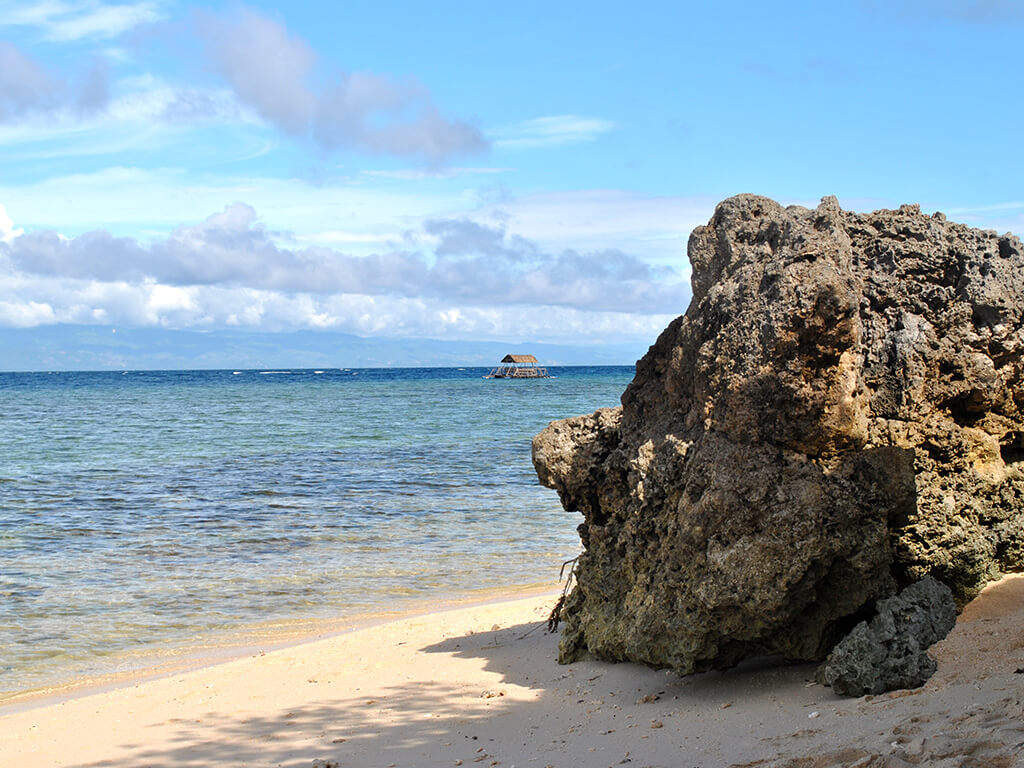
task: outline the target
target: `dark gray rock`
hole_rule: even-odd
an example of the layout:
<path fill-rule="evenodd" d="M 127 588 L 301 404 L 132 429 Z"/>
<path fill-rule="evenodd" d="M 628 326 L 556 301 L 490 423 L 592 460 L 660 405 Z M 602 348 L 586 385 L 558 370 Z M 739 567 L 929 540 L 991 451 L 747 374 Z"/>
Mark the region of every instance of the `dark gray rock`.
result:
<path fill-rule="evenodd" d="M 819 670 L 818 679 L 840 695 L 859 696 L 922 686 L 936 670 L 936 663 L 927 653 L 928 648 L 946 636 L 956 622 L 956 607 L 951 589 L 929 576 L 895 596 L 878 602 L 876 616 L 869 622 L 861 622 L 831 652 L 826 662 Z"/>
<path fill-rule="evenodd" d="M 682 673 L 728 667 L 749 656 L 779 654 L 792 659 L 822 660 L 866 608 L 930 574 L 948 585 L 961 606 L 1001 572 L 1024 569 L 1024 245 L 1014 236 L 968 228 L 910 206 L 864 214 L 845 212 L 829 197 L 813 210 L 743 194 L 720 203 L 710 222 L 690 235 L 693 299 L 686 314 L 671 323 L 640 362 L 620 407 L 553 423 L 533 440 L 533 462 L 542 483 L 557 490 L 566 509 L 583 513 L 578 581 L 563 610 L 562 662 L 590 656 L 673 668 Z"/>

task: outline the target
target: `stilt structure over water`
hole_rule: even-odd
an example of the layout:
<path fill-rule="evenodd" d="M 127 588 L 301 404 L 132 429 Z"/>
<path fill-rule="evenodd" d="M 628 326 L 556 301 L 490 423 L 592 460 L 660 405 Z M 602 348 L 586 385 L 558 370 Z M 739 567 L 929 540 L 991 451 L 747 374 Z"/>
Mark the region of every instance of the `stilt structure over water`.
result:
<path fill-rule="evenodd" d="M 518 355 L 508 354 L 500 361 L 501 365 L 493 370 L 484 378 L 550 378 L 547 369 L 538 365 L 538 360 L 532 355 Z"/>

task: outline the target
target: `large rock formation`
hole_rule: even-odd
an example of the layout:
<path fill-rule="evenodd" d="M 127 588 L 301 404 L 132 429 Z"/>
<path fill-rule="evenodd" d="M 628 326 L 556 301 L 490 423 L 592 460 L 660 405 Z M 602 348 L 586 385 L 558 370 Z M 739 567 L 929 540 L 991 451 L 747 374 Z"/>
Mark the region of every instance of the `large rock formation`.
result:
<path fill-rule="evenodd" d="M 534 439 L 534 463 L 541 482 L 558 490 L 564 507 L 584 513 L 576 586 L 565 606 L 560 656 L 564 662 L 590 655 L 674 668 L 683 673 L 729 666 L 750 655 L 781 654 L 791 659 L 820 660 L 843 634 L 871 613 L 875 602 L 930 574 L 951 587 L 961 605 L 997 574 L 1024 567 L 1024 391 L 1021 374 L 1024 249 L 1020 240 L 922 215 L 917 205 L 863 215 L 841 211 L 835 198 L 825 198 L 815 211 L 743 194 L 720 203 L 711 221 L 690 235 L 693 299 L 685 315 L 672 322 L 644 357 L 618 408 L 553 423 Z"/>

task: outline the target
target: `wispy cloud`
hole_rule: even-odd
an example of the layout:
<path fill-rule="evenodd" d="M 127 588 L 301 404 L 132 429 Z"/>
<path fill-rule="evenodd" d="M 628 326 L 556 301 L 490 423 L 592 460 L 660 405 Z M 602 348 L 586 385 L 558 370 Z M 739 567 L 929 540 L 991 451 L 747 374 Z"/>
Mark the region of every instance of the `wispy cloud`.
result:
<path fill-rule="evenodd" d="M 413 158 L 433 164 L 446 162 L 455 156 L 480 153 L 489 147 L 478 128 L 464 121 L 446 118 L 435 104 L 426 88 L 410 77 L 402 80 L 370 72 L 342 73 L 330 78 L 325 88 L 313 85 L 318 58 L 310 46 L 280 23 L 251 9 L 243 8 L 227 15 L 199 14 L 199 27 L 211 64 L 233 90 L 238 100 L 287 135 L 309 138 L 327 150 L 342 149 Z"/>
<path fill-rule="evenodd" d="M 427 179 L 447 179 L 459 176 L 504 174 L 515 169 L 507 167 L 430 167 L 426 168 L 409 168 L 386 170 L 362 170 L 362 175 L 370 177 L 409 181 L 415 181 Z"/>
<path fill-rule="evenodd" d="M 106 3 L 95 0 L 43 0 L 31 3 L 0 2 L 0 26 L 34 27 L 44 39 L 60 42 L 67 42 L 85 39 L 108 39 L 117 37 L 139 25 L 157 21 L 165 16 L 160 2 L 115 3 Z"/>
<path fill-rule="evenodd" d="M 1002 232 L 1010 232 L 1024 238 L 1024 201 L 1009 201 L 979 206 L 958 206 L 939 209 L 952 218 L 970 225 L 993 229 Z"/>
<path fill-rule="evenodd" d="M 535 118 L 501 129 L 496 133 L 495 146 L 509 148 L 539 148 L 591 141 L 614 129 L 615 123 L 603 119 L 573 115 L 559 115 Z"/>
<path fill-rule="evenodd" d="M 946 209 L 945 212 L 951 214 L 974 214 L 1020 210 L 1024 210 L 1024 201 L 1011 201 L 979 206 L 963 207 L 958 206 Z"/>
<path fill-rule="evenodd" d="M 78 67 L 80 74 L 70 78 L 47 70 L 23 47 L 0 41 L 0 123 L 12 123 L 37 114 L 51 118 L 37 127 L 45 133 L 65 129 L 109 104 L 114 89 L 116 107 L 155 128 L 166 122 L 173 125 L 258 123 L 327 151 L 352 151 L 410 159 L 438 170 L 455 157 L 482 153 L 490 146 L 479 129 L 468 122 L 444 115 L 424 86 L 411 77 L 402 79 L 371 72 L 332 72 L 315 50 L 281 23 L 253 9 L 237 6 L 223 13 L 197 12 L 191 29 L 198 36 L 210 69 L 222 79 L 219 87 L 157 80 L 150 74 L 137 75 L 133 80 L 155 80 L 141 90 L 132 79 L 120 79 L 112 90 L 105 61 L 97 58 L 90 67 Z M 45 39 L 66 43 L 116 37 L 136 26 L 161 19 L 164 7 L 158 2 L 109 4 L 90 0 L 47 0 L 35 6 L 0 2 L 0 27 L 34 28 Z"/>
<path fill-rule="evenodd" d="M 102 226 L 117 234 L 139 238 L 164 237 L 180 221 L 198 221 L 233 200 L 245 200 L 263 215 L 272 229 L 294 233 L 292 243 L 335 245 L 342 242 L 348 251 L 368 256 L 382 242 L 394 242 L 399 247 L 431 248 L 421 225 L 428 220 L 465 218 L 505 226 L 505 230 L 536 242 L 548 252 L 617 250 L 635 254 L 649 262 L 670 264 L 685 272 L 687 238 L 694 227 L 708 221 L 719 199 L 710 197 L 657 196 L 619 190 L 578 190 L 538 194 L 515 194 L 505 187 L 475 187 L 428 178 L 404 180 L 395 184 L 364 183 L 361 178 L 340 178 L 314 186 L 300 179 L 220 171 L 196 176 L 171 168 L 112 167 L 91 173 L 53 175 L 29 184 L 14 184 L 9 177 L 0 179 L 0 198 L 18 225 L 28 230 L 53 227 L 55 221 L 69 236 Z M 236 147 L 218 149 L 225 159 L 262 148 L 262 134 L 247 137 L 236 132 Z M 188 132 L 175 137 L 150 137 L 148 142 L 167 147 L 164 156 L 177 156 L 194 150 L 170 141 L 187 142 Z M 346 232 L 359 237 L 349 240 L 319 239 L 325 230 Z M 97 152 L 107 150 L 110 137 L 101 132 L 90 139 Z M 77 146 L 81 140 L 63 142 L 56 140 L 30 151 L 48 152 L 56 145 Z M 135 125 L 127 122 L 117 141 L 131 142 Z M 18 149 L 19 156 L 29 151 L 24 145 Z M 211 169 L 214 158 L 204 156 Z"/>
<path fill-rule="evenodd" d="M 862 6 L 870 12 L 888 15 L 897 14 L 905 17 L 935 19 L 949 19 L 960 22 L 964 21 L 982 24 L 1024 23 L 1024 6 L 1017 0 L 895 0 L 861 0 Z"/>

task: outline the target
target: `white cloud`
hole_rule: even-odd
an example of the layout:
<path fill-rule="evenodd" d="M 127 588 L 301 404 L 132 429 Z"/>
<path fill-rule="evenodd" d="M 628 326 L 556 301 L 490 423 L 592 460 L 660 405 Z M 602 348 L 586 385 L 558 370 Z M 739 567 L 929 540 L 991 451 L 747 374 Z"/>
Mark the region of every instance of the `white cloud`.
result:
<path fill-rule="evenodd" d="M 313 295 L 352 294 L 435 298 L 473 305 L 543 305 L 646 314 L 682 311 L 688 290 L 678 272 L 668 267 L 653 267 L 636 257 L 612 248 L 586 252 L 568 249 L 550 253 L 526 238 L 507 233 L 503 228 L 466 219 L 438 219 L 425 222 L 420 242 L 431 243 L 431 254 L 415 250 L 390 250 L 359 257 L 326 248 L 293 249 L 279 246 L 249 205 L 237 203 L 195 225 L 178 227 L 166 238 L 147 245 L 100 230 L 67 239 L 44 229 L 13 238 L 7 248 L 7 261 L 19 274 L 103 281 L 155 282 L 162 285 L 185 286 L 217 285 Z"/>
<path fill-rule="evenodd" d="M 15 229 L 12 221 L 8 215 L 5 207 L 0 203 L 0 242 L 9 243 L 15 238 L 23 234 L 24 229 Z"/>
<path fill-rule="evenodd" d="M 1024 238 L 1024 202 L 1018 201 L 998 203 L 983 206 L 965 207 L 937 208 L 949 217 L 972 226 L 993 229 L 1001 233 L 1010 232 Z M 932 206 L 922 206 L 924 210 L 929 210 Z"/>
<path fill-rule="evenodd" d="M 196 289 L 191 287 L 181 288 L 183 287 L 154 284 L 150 291 L 147 306 L 157 315 L 170 311 L 175 312 L 181 311 L 186 312 L 194 312 L 198 308 L 195 299 Z"/>
<path fill-rule="evenodd" d="M 343 73 L 330 79 L 325 87 L 313 87 L 318 57 L 305 41 L 292 34 L 280 23 L 250 9 L 242 8 L 229 15 L 199 14 L 199 27 L 206 44 L 206 51 L 216 71 L 224 77 L 241 103 L 255 110 L 261 117 L 288 135 L 310 138 L 326 149 L 349 149 L 416 159 L 437 165 L 459 155 L 479 153 L 487 149 L 487 142 L 477 128 L 465 122 L 444 117 L 424 87 L 412 79 L 398 80 L 388 76 L 365 72 Z"/>
<path fill-rule="evenodd" d="M 0 7 L 0 26 L 14 26 L 35 27 L 45 39 L 61 42 L 69 42 L 88 38 L 97 39 L 107 39 L 116 37 L 139 25 L 156 21 L 164 17 L 160 2 L 145 2 L 110 4 L 91 0 L 41 0 L 33 3 L 3 3 Z"/>
<path fill-rule="evenodd" d="M 408 247 L 407 232 L 421 237 L 423 221 L 467 218 L 486 223 L 503 222 L 508 231 L 537 242 L 547 251 L 615 249 L 687 270 L 686 243 L 692 228 L 709 220 L 717 200 L 703 197 L 653 196 L 618 190 L 585 190 L 517 196 L 481 194 L 481 190 L 423 179 L 398 185 L 373 185 L 339 182 L 315 186 L 301 180 L 220 174 L 197 179 L 169 169 L 148 170 L 113 167 L 100 172 L 53 177 L 30 185 L 6 185 L 0 179 L 0 200 L 9 201 L 9 211 L 26 230 L 50 226 L 57 221 L 66 234 L 76 234 L 98 226 L 139 238 L 164 237 L 178 221 L 197 221 L 231 201 L 243 199 L 263 214 L 270 229 L 294 233 L 293 243 L 333 246 L 343 243 L 349 253 L 363 255 L 379 252 L 386 245 L 395 248 Z"/>
<path fill-rule="evenodd" d="M 85 69 L 78 79 L 71 80 L 49 73 L 33 59 L 12 43 L 0 40 L 0 124 L 38 115 L 48 115 L 64 112 L 80 116 L 93 113 L 105 106 L 108 98 L 107 70 L 102 61 L 97 61 Z"/>
<path fill-rule="evenodd" d="M 258 210 L 273 214 L 273 227 L 300 235 L 321 232 L 328 221 L 333 229 L 369 235 L 388 236 L 400 241 L 405 230 L 416 227 L 423 218 L 439 216 L 450 210 L 464 210 L 470 201 L 463 193 L 427 192 L 405 188 L 394 190 L 346 184 L 315 186 L 301 180 L 223 174 L 196 177 L 171 169 L 146 169 L 113 166 L 97 172 L 56 176 L 26 185 L 8 185 L 0 178 L 0 200 L 8 201 L 9 211 L 26 230 L 51 226 L 58 221 L 63 232 L 74 235 L 99 226 L 138 237 L 163 237 L 180 221 L 197 221 L 233 200 L 246 200 Z"/>
<path fill-rule="evenodd" d="M 279 331 L 317 328 L 368 336 L 441 338 L 584 344 L 652 341 L 675 314 L 638 315 L 619 312 L 586 311 L 570 307 L 510 306 L 462 306 L 437 298 L 340 294 L 320 296 L 221 286 L 194 286 L 182 294 L 154 283 L 103 282 L 62 278 L 27 278 L 23 276 L 0 280 L 0 327 L 30 327 L 49 324 L 110 324 L 128 327 L 211 328 L 239 328 Z"/>
<path fill-rule="evenodd" d="M 48 71 L 21 48 L 0 40 L 0 124 L 24 124 L 24 130 L 0 133 L 0 143 L 35 143 L 60 137 L 66 139 L 48 157 L 86 155 L 99 143 L 109 152 L 124 150 L 126 118 L 138 135 L 143 125 L 149 141 L 167 125 L 179 127 L 199 122 L 267 125 L 326 150 L 356 151 L 411 159 L 435 168 L 457 156 L 484 152 L 489 146 L 479 129 L 469 123 L 444 116 L 425 87 L 413 80 L 366 72 L 326 74 L 318 53 L 282 24 L 254 10 L 238 7 L 221 15 L 199 11 L 197 25 L 211 68 L 223 78 L 224 87 L 214 88 L 160 82 L 149 73 L 119 80 L 112 89 L 104 59 L 79 67 L 75 78 Z M 131 27 L 161 18 L 163 11 L 158 3 L 116 4 L 56 1 L 34 6 L 16 6 L 0 17 L 0 26 L 34 26 L 60 41 L 118 35 Z M 46 121 L 25 122 L 34 115 L 46 116 Z M 109 119 L 98 119 L 99 111 L 108 112 Z"/>
<path fill-rule="evenodd" d="M 463 306 L 435 298 L 346 294 L 320 296 L 221 286 L 197 286 L 190 289 L 186 297 L 165 292 L 157 285 L 61 280 L 21 282 L 15 297 L 7 284 L 0 285 L 0 327 L 29 327 L 52 324 L 108 324 L 128 327 L 207 328 L 239 328 L 272 332 L 305 329 L 331 330 L 364 336 L 405 337 L 582 344 L 596 343 L 651 342 L 676 314 L 641 315 L 619 312 L 587 311 L 570 307 L 521 305 Z"/>
<path fill-rule="evenodd" d="M 69 95 L 58 86 L 52 89 L 53 97 L 22 103 L 15 114 L 22 119 L 4 121 L 4 74 L 0 71 L 0 146 L 7 150 L 8 167 L 21 167 L 31 172 L 39 162 L 63 158 L 97 158 L 104 155 L 122 158 L 127 153 L 144 153 L 178 159 L 186 150 L 193 159 L 206 153 L 201 163 L 222 165 L 265 155 L 273 146 L 255 116 L 241 109 L 229 89 L 183 89 L 149 74 L 108 82 L 104 65 L 100 61 L 80 81 L 72 103 L 68 103 Z M 231 142 L 225 152 L 224 145 L 198 140 L 192 130 L 212 126 L 231 127 Z M 0 42 L 0 60 L 3 56 L 3 46 Z"/>
<path fill-rule="evenodd" d="M 709 197 L 654 196 L 621 190 L 584 190 L 537 194 L 506 199 L 485 209 L 505 221 L 508 228 L 554 248 L 572 248 L 584 250 L 616 249 L 639 254 L 647 261 L 671 264 L 685 271 L 689 269 L 686 252 L 689 235 L 695 227 L 707 223 L 718 201 Z"/>
<path fill-rule="evenodd" d="M 498 130 L 495 146 L 503 148 L 539 148 L 591 141 L 614 129 L 615 124 L 603 119 L 573 115 L 560 115 L 535 118 Z"/>
<path fill-rule="evenodd" d="M 260 115 L 289 134 L 303 134 L 308 132 L 317 102 L 308 84 L 316 58 L 312 49 L 302 40 L 290 34 L 284 26 L 256 12 L 242 8 L 232 20 L 204 13 L 200 18 L 200 28 L 205 38 L 208 53 L 215 67 L 225 78 L 241 101 L 255 109 Z"/>
<path fill-rule="evenodd" d="M 240 203 L 147 245 L 98 230 L 68 239 L 50 231 L 14 232 L 0 248 L 0 325 L 23 327 L 51 323 L 116 323 L 139 326 L 192 327 L 251 327 L 265 330 L 330 329 L 368 335 L 567 341 L 647 339 L 685 307 L 689 291 L 677 271 L 651 265 L 618 250 L 548 252 L 536 243 L 495 226 L 464 219 L 432 220 L 421 231 L 419 242 L 432 244 L 429 252 L 399 249 L 359 257 L 326 248 L 291 249 L 279 246 L 251 207 Z"/>
<path fill-rule="evenodd" d="M 0 327 L 25 328 L 32 327 L 60 322 L 52 307 L 48 304 L 31 301 L 5 301 L 0 298 Z"/>
<path fill-rule="evenodd" d="M 0 122 L 21 116 L 26 113 L 52 108 L 60 99 L 60 87 L 41 66 L 21 51 L 17 46 L 5 41 L 0 41 Z"/>

